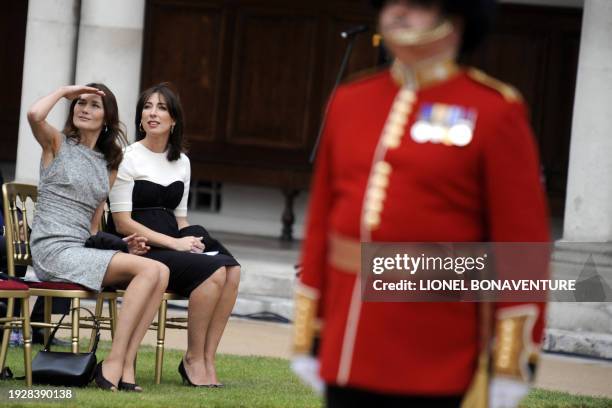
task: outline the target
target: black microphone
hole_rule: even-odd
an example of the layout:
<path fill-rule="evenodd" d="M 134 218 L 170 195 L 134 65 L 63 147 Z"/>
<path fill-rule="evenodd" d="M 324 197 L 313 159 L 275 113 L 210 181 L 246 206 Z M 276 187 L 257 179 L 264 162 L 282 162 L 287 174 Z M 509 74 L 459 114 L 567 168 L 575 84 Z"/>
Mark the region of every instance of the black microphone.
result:
<path fill-rule="evenodd" d="M 349 40 L 348 41 L 347 45 L 336 81 L 331 93 L 332 95 L 338 86 L 346 70 L 351 53 L 356 39 L 355 35 L 368 31 L 369 27 L 366 25 L 360 25 L 351 28 L 340 33 L 341 38 Z M 314 162 L 323 130 L 324 121 L 322 121 L 320 125 L 318 134 L 312 151 L 310 157 L 310 163 Z"/>
<path fill-rule="evenodd" d="M 368 31 L 369 27 L 366 25 L 360 25 L 351 28 L 347 30 L 341 32 L 340 35 L 342 38 L 346 39 L 355 35 Z"/>

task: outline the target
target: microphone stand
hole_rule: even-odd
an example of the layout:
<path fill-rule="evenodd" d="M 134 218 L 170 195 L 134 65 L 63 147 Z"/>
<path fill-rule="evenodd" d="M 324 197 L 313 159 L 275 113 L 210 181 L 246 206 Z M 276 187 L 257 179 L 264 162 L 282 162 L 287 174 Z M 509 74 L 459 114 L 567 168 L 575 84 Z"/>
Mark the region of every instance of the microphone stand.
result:
<path fill-rule="evenodd" d="M 348 42 L 338 74 L 334 85 L 330 94 L 332 95 L 341 82 L 347 68 L 349 59 L 353 49 L 355 40 L 358 33 L 353 33 L 355 34 L 346 36 L 342 35 L 342 37 L 348 39 Z M 310 157 L 309 162 L 313 163 L 316 157 L 320 140 L 321 139 L 325 123 L 325 117 L 327 112 L 326 111 L 323 117 L 319 128 L 317 137 L 312 151 Z"/>

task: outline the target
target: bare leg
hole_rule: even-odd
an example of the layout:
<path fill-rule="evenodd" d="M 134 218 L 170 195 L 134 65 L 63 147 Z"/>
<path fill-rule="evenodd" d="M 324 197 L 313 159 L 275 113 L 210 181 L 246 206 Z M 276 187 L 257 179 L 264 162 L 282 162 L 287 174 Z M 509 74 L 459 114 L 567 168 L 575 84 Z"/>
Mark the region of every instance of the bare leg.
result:
<path fill-rule="evenodd" d="M 226 282 L 224 286 L 207 331 L 204 351 L 205 355 L 205 363 L 207 375 L 214 384 L 220 384 L 216 375 L 215 358 L 217 349 L 223 333 L 236 301 L 240 279 L 240 266 L 227 267 L 227 275 Z"/>
<path fill-rule="evenodd" d="M 206 335 L 212 315 L 220 296 L 226 280 L 226 270 L 224 266 L 217 270 L 205 281 L 193 290 L 189 298 L 188 319 L 188 345 L 184 360 L 185 369 L 191 381 L 195 384 L 211 384 L 212 379 L 207 376 L 205 367 L 204 348 Z"/>
<path fill-rule="evenodd" d="M 128 383 L 135 383 L 135 373 L 134 366 L 138 350 L 143 338 L 150 326 L 157 312 L 168 283 L 169 275 L 169 268 L 159 262 L 158 267 L 159 279 L 158 284 L 151 296 L 147 301 L 144 311 L 135 329 L 129 342 L 125 357 L 121 381 Z"/>
<path fill-rule="evenodd" d="M 104 362 L 102 372 L 104 377 L 113 384 L 117 384 L 122 374 L 126 352 L 134 331 L 141 318 L 149 300 L 157 288 L 160 280 L 160 270 L 159 263 L 139 256 L 122 253 L 118 253 L 112 258 L 103 281 L 103 286 L 127 286 L 123 299 L 121 310 L 117 318 L 116 329 L 110 352 Z"/>

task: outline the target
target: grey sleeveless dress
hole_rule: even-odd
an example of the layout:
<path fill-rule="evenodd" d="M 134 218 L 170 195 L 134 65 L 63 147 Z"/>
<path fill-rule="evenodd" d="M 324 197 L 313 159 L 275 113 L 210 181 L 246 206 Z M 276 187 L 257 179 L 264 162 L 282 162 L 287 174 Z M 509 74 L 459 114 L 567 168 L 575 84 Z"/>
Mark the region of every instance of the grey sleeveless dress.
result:
<path fill-rule="evenodd" d="M 99 204 L 107 198 L 109 190 L 109 173 L 104 155 L 63 136 L 63 141 L 57 155 L 48 167 L 44 169 L 41 163 L 37 205 L 32 228 L 31 247 L 34 271 L 41 281 L 65 282 L 77 283 L 97 291 L 101 290 L 101 284 L 109 263 L 117 251 L 85 248 L 84 243 L 91 234 L 90 229 L 92 217 Z"/>

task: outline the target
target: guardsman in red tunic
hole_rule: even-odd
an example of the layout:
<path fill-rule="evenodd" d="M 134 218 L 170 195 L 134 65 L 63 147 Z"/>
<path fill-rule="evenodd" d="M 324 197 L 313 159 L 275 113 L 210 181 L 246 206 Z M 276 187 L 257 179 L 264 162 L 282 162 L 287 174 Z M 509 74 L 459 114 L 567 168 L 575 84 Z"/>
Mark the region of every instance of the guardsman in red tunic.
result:
<path fill-rule="evenodd" d="M 494 6 L 494 0 L 400 0 L 372 2 L 379 11 L 379 29 L 386 46 L 396 59 L 390 69 L 340 86 L 330 99 L 323 135 L 315 166 L 302 259 L 302 272 L 297 290 L 294 341 L 294 368 L 301 373 L 313 362 L 325 386 L 328 406 L 352 406 L 367 403 L 389 406 L 515 407 L 527 393 L 531 370 L 542 338 L 544 306 L 536 303 L 492 305 L 491 354 L 486 346 L 479 350 L 479 313 L 488 308 L 476 303 L 387 303 L 362 301 L 360 291 L 360 242 L 547 242 L 549 238 L 547 207 L 539 174 L 538 154 L 523 102 L 517 90 L 474 69 L 456 65 L 457 55 L 473 48 L 483 35 Z M 316 342 L 316 360 L 307 357 Z"/>

